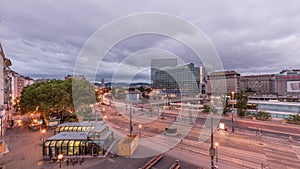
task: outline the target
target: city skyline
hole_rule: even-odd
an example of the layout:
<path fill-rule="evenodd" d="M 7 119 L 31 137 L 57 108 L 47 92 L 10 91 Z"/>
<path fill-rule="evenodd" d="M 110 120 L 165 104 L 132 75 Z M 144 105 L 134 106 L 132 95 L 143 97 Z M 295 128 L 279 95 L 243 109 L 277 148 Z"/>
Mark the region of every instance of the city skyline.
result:
<path fill-rule="evenodd" d="M 205 34 L 215 47 L 221 59 L 225 70 L 235 70 L 243 75 L 279 73 L 282 69 L 298 69 L 300 64 L 298 57 L 300 44 L 299 27 L 300 15 L 297 11 L 299 3 L 295 1 L 289 4 L 278 1 L 253 2 L 247 1 L 242 4 L 234 1 L 226 2 L 202 2 L 201 6 L 196 0 L 185 4 L 179 1 L 172 1 L 171 5 L 163 5 L 158 1 L 146 2 L 142 4 L 137 4 L 132 1 L 105 1 L 100 5 L 93 1 L 86 3 L 80 3 L 79 1 L 54 3 L 50 1 L 36 3 L 29 1 L 20 8 L 14 5 L 18 1 L 3 2 L 0 8 L 0 40 L 7 58 L 12 60 L 12 69 L 21 74 L 35 78 L 55 78 L 62 79 L 65 75 L 73 73 L 76 60 L 82 48 L 89 37 L 101 27 L 118 18 L 135 13 L 146 12 L 160 12 L 178 16 L 194 25 Z M 173 39 L 155 35 L 143 35 L 129 38 L 113 47 L 107 54 L 105 71 L 98 71 L 98 77 L 110 78 L 114 72 L 112 68 L 118 66 L 119 62 L 125 57 L 140 50 L 150 48 L 158 48 L 168 51 L 185 58 L 184 62 L 200 63 L 192 57 L 193 53 L 186 47 Z M 131 67 L 130 71 L 140 70 L 139 65 Z M 145 79 L 146 74 L 149 79 L 149 73 L 142 73 L 140 78 Z M 117 7 L 114 2 L 119 3 Z"/>

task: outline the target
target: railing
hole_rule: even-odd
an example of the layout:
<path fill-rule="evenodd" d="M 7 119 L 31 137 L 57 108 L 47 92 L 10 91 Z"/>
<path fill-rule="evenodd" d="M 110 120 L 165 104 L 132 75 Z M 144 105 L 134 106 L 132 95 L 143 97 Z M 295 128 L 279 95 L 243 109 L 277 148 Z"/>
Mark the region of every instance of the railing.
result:
<path fill-rule="evenodd" d="M 179 169 L 181 167 L 178 161 L 176 160 L 177 161 L 173 163 L 169 168 L 170 169 Z"/>
<path fill-rule="evenodd" d="M 157 162 L 163 158 L 163 156 L 164 155 L 160 154 L 156 156 L 146 163 L 143 167 L 139 168 L 140 169 L 149 169 L 154 166 Z"/>

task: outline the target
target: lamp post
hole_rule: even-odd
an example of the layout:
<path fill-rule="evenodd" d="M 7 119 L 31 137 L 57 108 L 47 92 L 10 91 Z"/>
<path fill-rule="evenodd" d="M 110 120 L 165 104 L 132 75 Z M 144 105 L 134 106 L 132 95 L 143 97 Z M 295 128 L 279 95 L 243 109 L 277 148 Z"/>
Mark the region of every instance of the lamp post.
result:
<path fill-rule="evenodd" d="M 61 167 L 61 162 L 64 156 L 63 154 L 59 154 L 58 157 L 59 162 L 60 160 L 60 169 Z"/>
<path fill-rule="evenodd" d="M 211 157 L 211 169 L 212 169 L 216 168 L 214 166 L 214 161 L 215 151 L 213 137 L 214 137 L 213 134 L 213 114 L 211 111 L 211 146 L 209 150 L 209 153 Z"/>
<path fill-rule="evenodd" d="M 0 126 L 1 130 L 1 134 L 0 134 L 2 138 L 3 134 L 3 118 L 2 120 L 3 116 L 4 115 L 0 115 L 0 124 L 1 122 Z"/>
<path fill-rule="evenodd" d="M 42 141 L 44 141 L 44 133 L 47 131 L 44 129 L 42 129 Z"/>
<path fill-rule="evenodd" d="M 232 96 L 232 100 L 231 98 L 232 102 L 232 120 L 231 118 L 232 124 L 232 132 L 234 132 L 234 96 L 235 92 L 233 91 L 231 92 Z"/>
<path fill-rule="evenodd" d="M 140 124 L 138 126 L 139 132 L 139 136 L 141 139 L 142 131 L 142 125 Z"/>
<path fill-rule="evenodd" d="M 215 142 L 216 152 L 216 165 L 218 162 L 218 149 L 219 143 L 217 142 Z"/>
<path fill-rule="evenodd" d="M 130 104 L 130 135 L 132 135 L 133 128 L 132 123 L 132 106 Z"/>

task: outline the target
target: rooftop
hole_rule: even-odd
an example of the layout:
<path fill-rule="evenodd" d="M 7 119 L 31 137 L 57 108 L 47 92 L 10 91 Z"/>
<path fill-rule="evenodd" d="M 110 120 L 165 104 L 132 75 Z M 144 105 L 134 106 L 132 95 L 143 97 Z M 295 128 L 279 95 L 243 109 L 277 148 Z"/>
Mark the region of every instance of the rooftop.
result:
<path fill-rule="evenodd" d="M 59 133 L 47 139 L 48 140 L 87 140 L 88 134 L 90 132 L 62 132 L 60 133 Z"/>
<path fill-rule="evenodd" d="M 159 70 L 166 71 L 178 69 L 182 69 L 187 68 L 194 67 L 194 64 L 193 63 L 190 63 L 186 64 L 181 64 L 171 67 L 164 67 Z"/>

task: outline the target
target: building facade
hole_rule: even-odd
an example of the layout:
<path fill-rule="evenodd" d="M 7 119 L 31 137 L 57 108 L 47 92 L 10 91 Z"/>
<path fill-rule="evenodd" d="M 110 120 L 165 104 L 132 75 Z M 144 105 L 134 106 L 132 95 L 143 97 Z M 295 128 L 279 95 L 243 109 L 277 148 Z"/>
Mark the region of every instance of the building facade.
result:
<path fill-rule="evenodd" d="M 9 118 L 8 114 L 8 110 L 7 112 L 9 106 L 10 88 L 9 71 L 10 71 L 11 61 L 7 58 L 5 56 L 1 43 L 0 44 L 0 138 L 4 136 L 5 136 L 6 126 L 7 128 L 7 122 Z"/>
<path fill-rule="evenodd" d="M 275 75 L 273 74 L 269 74 L 271 75 L 256 75 L 242 76 L 240 77 L 239 88 L 240 91 L 245 91 L 249 93 L 251 95 L 272 95 L 275 93 L 274 78 Z"/>
<path fill-rule="evenodd" d="M 214 93 L 223 94 L 228 94 L 232 92 L 236 92 L 235 93 L 239 91 L 239 88 L 240 74 L 236 72 L 231 70 L 232 71 L 227 71 L 215 72 L 207 76 L 207 93 L 208 95 L 212 95 Z M 225 93 L 224 92 L 225 90 Z"/>
<path fill-rule="evenodd" d="M 282 96 L 291 97 L 300 98 L 300 69 L 296 69 L 292 70 L 284 70 L 279 73 L 275 75 L 275 92 L 278 96 Z"/>
<path fill-rule="evenodd" d="M 6 59 L 1 43 L 0 46 L 0 80 L 0 106 L 3 106 L 8 104 L 9 96 L 9 81 L 8 74 L 10 70 L 11 62 L 7 57 Z"/>
<path fill-rule="evenodd" d="M 153 84 L 155 76 L 155 73 L 161 69 L 161 68 L 166 67 L 175 67 L 177 64 L 177 59 L 175 58 L 171 59 L 151 59 L 151 83 Z"/>
<path fill-rule="evenodd" d="M 174 94 L 178 96 L 192 96 L 199 95 L 200 91 L 199 87 L 200 83 L 200 71 L 199 67 L 195 67 L 193 63 L 189 63 L 189 64 L 182 65 L 178 65 L 174 67 L 166 67 L 158 69 L 155 74 L 153 83 L 153 87 L 161 90 L 167 94 Z"/>
<path fill-rule="evenodd" d="M 35 81 L 29 77 L 25 77 L 11 70 L 9 74 L 9 76 L 11 79 L 11 101 L 14 101 L 20 98 L 22 90 L 23 90 L 25 86 L 31 85 L 35 83 Z"/>

